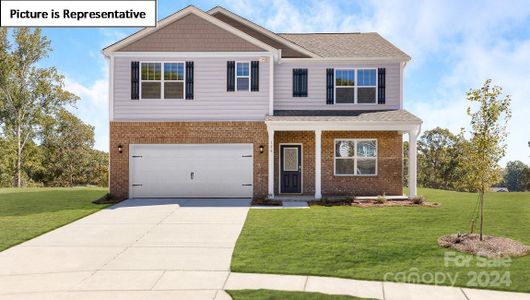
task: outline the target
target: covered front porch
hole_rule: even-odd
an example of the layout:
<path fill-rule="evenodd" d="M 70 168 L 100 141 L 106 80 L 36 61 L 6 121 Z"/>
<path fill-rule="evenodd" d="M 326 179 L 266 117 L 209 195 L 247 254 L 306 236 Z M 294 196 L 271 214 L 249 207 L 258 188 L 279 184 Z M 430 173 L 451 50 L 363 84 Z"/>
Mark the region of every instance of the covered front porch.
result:
<path fill-rule="evenodd" d="M 295 116 L 277 115 L 267 117 L 265 122 L 268 130 L 268 198 L 281 198 L 310 197 L 316 199 L 337 196 L 374 196 L 384 194 L 388 196 L 402 196 L 403 176 L 403 134 L 407 134 L 409 143 L 408 179 L 409 185 L 409 197 L 416 196 L 416 143 L 421 127 L 421 120 L 406 111 L 369 112 L 346 116 Z"/>

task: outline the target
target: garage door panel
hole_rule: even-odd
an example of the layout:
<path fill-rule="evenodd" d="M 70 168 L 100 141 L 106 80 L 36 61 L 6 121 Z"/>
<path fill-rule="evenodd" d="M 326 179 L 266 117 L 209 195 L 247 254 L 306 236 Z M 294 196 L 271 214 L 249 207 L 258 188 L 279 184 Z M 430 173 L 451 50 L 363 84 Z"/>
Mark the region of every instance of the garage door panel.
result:
<path fill-rule="evenodd" d="M 186 144 L 143 144 L 141 145 L 131 145 L 130 151 L 131 193 L 132 197 L 251 197 L 253 192 L 253 159 L 252 154 L 253 144 L 196 144 L 190 145 Z"/>

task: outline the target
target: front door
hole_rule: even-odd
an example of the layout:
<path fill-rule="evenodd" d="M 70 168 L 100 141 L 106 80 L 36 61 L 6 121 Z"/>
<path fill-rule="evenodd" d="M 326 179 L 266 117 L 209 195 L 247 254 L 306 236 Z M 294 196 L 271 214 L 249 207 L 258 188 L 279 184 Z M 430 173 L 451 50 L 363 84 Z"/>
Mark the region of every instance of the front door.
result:
<path fill-rule="evenodd" d="M 301 145 L 280 145 L 280 193 L 301 193 L 302 173 L 301 175 L 302 167 L 302 159 L 301 161 L 302 154 L 301 149 Z"/>

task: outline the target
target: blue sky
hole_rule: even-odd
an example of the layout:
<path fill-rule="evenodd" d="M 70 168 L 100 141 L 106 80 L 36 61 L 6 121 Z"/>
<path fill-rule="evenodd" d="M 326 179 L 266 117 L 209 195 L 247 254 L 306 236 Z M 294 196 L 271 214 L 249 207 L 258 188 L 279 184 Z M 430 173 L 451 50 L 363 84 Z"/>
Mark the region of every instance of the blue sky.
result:
<path fill-rule="evenodd" d="M 312 1 L 266 0 L 248 1 L 238 0 L 214 2 L 210 1 L 180 1 L 158 0 L 158 16 L 162 18 L 190 4 L 206 10 L 218 4 L 276 32 L 377 32 L 413 57 L 405 72 L 405 108 L 421 117 L 424 121 L 423 130 L 439 126 L 448 128 L 454 132 L 467 125 L 465 92 L 472 87 L 480 87 L 486 78 L 490 78 L 513 97 L 512 104 L 513 116 L 509 124 L 508 151 L 504 162 L 517 159 L 529 163 L 530 149 L 527 144 L 530 139 L 530 34 L 530 1 L 524 1 L 458 1 L 351 1 Z M 106 63 L 100 51 L 105 46 L 134 32 L 137 29 L 78 29 L 72 29 L 45 29 L 44 33 L 51 39 L 54 50 L 44 64 L 56 65 L 67 78 L 67 87 L 81 97 L 74 112 L 86 122 L 96 126 L 96 147 L 108 151 L 108 77 Z"/>

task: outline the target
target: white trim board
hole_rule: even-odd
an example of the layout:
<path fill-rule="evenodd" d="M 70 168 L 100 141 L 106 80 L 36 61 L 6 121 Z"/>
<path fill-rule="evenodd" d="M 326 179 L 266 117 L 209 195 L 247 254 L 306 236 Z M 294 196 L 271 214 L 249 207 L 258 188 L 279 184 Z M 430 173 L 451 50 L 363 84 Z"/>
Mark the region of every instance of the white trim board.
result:
<path fill-rule="evenodd" d="M 179 19 L 190 14 L 193 14 L 249 42 L 265 50 L 274 54 L 278 59 L 279 55 L 278 50 L 263 42 L 223 22 L 199 9 L 192 5 L 189 5 L 183 9 L 159 21 L 156 27 L 146 27 L 127 37 L 103 49 L 102 51 L 105 56 L 109 56 L 116 51 L 144 37 L 161 29 Z"/>
<path fill-rule="evenodd" d="M 270 57 L 274 56 L 269 52 L 229 52 L 136 52 L 130 51 L 132 52 L 114 52 L 108 56 L 115 57 L 144 57 L 177 58 L 193 58 L 210 57 L 214 58 L 219 57 L 227 58 L 234 57 L 259 57 L 263 56 Z"/>

